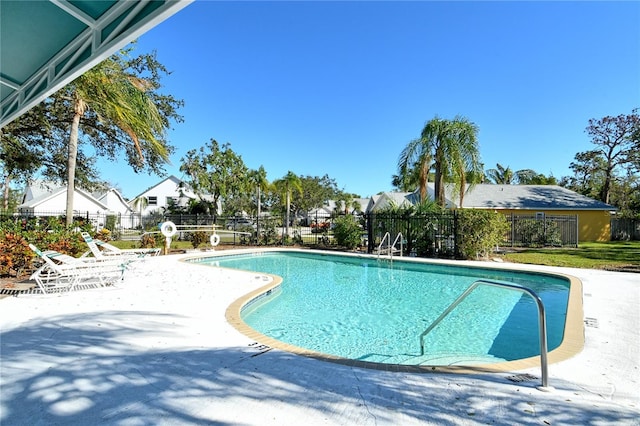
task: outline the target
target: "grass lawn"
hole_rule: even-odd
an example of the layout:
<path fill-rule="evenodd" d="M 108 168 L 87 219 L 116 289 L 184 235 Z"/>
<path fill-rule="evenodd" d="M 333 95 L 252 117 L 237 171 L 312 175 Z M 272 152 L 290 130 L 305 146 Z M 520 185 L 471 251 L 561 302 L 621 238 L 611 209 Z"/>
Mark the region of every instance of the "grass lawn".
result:
<path fill-rule="evenodd" d="M 602 269 L 630 269 L 640 270 L 640 241 L 616 241 L 614 242 L 592 243 L 581 243 L 578 248 L 536 248 L 524 249 L 504 255 L 505 260 L 516 263 L 521 263 L 568 267 Z"/>

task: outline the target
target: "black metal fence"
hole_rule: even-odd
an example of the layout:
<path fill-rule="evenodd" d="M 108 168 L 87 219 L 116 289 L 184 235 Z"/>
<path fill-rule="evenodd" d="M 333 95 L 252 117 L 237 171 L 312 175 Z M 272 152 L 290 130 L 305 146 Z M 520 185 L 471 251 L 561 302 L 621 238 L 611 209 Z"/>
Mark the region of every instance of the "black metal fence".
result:
<path fill-rule="evenodd" d="M 334 218 L 319 215 L 293 220 L 287 227 L 283 216 L 275 215 L 255 217 L 221 216 L 176 214 L 172 215 L 106 214 L 84 212 L 74 217 L 89 223 L 96 229 L 109 229 L 114 239 L 139 240 L 144 232 L 159 232 L 159 224 L 169 220 L 182 227 L 206 227 L 215 225 L 216 229 L 221 230 L 221 243 L 237 245 L 251 244 L 266 245 L 294 244 L 327 247 L 335 245 L 333 234 Z M 459 218 L 456 211 L 440 213 L 416 214 L 401 214 L 381 213 L 364 215 L 358 218 L 362 231 L 361 249 L 373 253 L 383 241 L 384 235 L 389 234 L 387 244 L 402 244 L 404 252 L 422 257 L 455 258 L 459 256 L 457 227 Z M 574 215 L 506 215 L 511 230 L 505 235 L 503 246 L 517 247 L 546 246 L 578 246 L 578 218 Z M 614 228 L 612 221 L 612 231 L 623 237 L 636 238 L 640 227 L 637 221 Z M 63 213 L 49 212 L 38 214 L 43 219 L 53 217 L 65 218 Z M 34 218 L 33 214 L 15 214 L 8 217 L 15 220 Z M 181 239 L 189 238 L 188 232 L 177 235 Z"/>
<path fill-rule="evenodd" d="M 457 238 L 457 226 L 458 214 L 453 212 L 420 214 L 416 215 L 408 215 L 384 213 L 366 215 L 367 244 L 368 252 L 375 252 L 380 245 L 393 245 L 397 238 L 401 239 L 394 245 L 398 248 L 401 243 L 406 253 L 421 257 L 455 258 L 459 257 Z M 384 240 L 387 233 L 389 240 Z"/>
<path fill-rule="evenodd" d="M 529 215 L 518 215 L 512 214 L 507 216 L 507 219 L 510 224 L 510 233 L 507 238 L 505 245 L 513 247 L 520 247 L 569 246 L 578 247 L 578 219 L 577 215 L 547 215 L 543 214 Z"/>
<path fill-rule="evenodd" d="M 611 239 L 615 241 L 636 240 L 640 240 L 640 220 L 636 219 L 629 219 L 615 218 L 611 220 Z"/>

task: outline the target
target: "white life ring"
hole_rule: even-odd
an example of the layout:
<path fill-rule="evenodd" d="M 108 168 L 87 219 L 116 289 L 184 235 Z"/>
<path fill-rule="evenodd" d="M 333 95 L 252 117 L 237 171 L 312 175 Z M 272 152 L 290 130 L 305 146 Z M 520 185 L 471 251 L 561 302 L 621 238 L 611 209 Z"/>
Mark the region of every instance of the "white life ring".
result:
<path fill-rule="evenodd" d="M 167 221 L 162 224 L 160 228 L 161 232 L 164 236 L 169 238 L 174 236 L 177 232 L 177 228 L 175 224 L 171 221 Z"/>
<path fill-rule="evenodd" d="M 217 234 L 212 234 L 210 237 L 210 241 L 211 245 L 215 247 L 215 246 L 219 245 L 220 241 L 220 236 Z"/>

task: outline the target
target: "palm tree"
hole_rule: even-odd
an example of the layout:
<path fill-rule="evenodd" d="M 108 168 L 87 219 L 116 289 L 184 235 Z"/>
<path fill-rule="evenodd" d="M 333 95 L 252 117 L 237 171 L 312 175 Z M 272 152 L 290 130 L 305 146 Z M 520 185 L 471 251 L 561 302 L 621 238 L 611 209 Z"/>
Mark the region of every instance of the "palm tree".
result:
<path fill-rule="evenodd" d="M 304 193 L 303 192 L 302 183 L 299 177 L 290 170 L 284 177 L 274 182 L 275 186 L 280 189 L 281 193 L 285 196 L 286 202 L 286 235 L 289 235 L 290 211 L 291 196 L 293 191 L 294 190 L 300 194 Z"/>
<path fill-rule="evenodd" d="M 143 229 L 142 216 L 142 212 L 147 208 L 149 201 L 147 197 L 145 196 L 137 196 L 131 203 L 132 207 L 138 211 L 140 224 L 141 229 Z"/>
<path fill-rule="evenodd" d="M 73 112 L 68 146 L 66 224 L 72 224 L 75 172 L 78 149 L 78 139 L 81 119 L 89 112 L 96 114 L 107 125 L 118 129 L 128 135 L 141 160 L 144 159 L 142 146 L 153 151 L 165 161 L 168 161 L 168 150 L 158 137 L 162 135 L 167 124 L 161 112 L 147 92 L 153 89 L 150 83 L 127 72 L 121 62 L 111 57 L 79 77 L 63 89 L 64 95 L 72 103 Z"/>
<path fill-rule="evenodd" d="M 496 169 L 490 169 L 486 171 L 487 177 L 492 180 L 496 184 L 513 184 L 516 177 L 514 173 L 509 167 L 505 167 L 498 163 L 496 165 Z"/>
<path fill-rule="evenodd" d="M 336 204 L 335 209 L 336 213 L 345 215 L 349 214 L 349 208 L 352 211 L 358 210 L 361 207 L 359 202 L 354 198 L 354 194 L 349 193 L 342 191 L 340 191 L 336 194 L 335 199 Z"/>
<path fill-rule="evenodd" d="M 140 196 L 136 198 L 131 202 L 134 209 L 137 209 L 139 214 L 142 214 L 142 212 L 148 205 L 148 198 L 145 196 Z"/>
<path fill-rule="evenodd" d="M 261 192 L 269 189 L 270 185 L 266 177 L 267 173 L 262 165 L 261 165 L 258 170 L 250 170 L 248 177 L 251 184 L 255 185 L 257 193 L 256 197 L 257 207 L 257 213 L 256 220 L 258 237 L 260 234 L 260 226 L 261 204 Z"/>
<path fill-rule="evenodd" d="M 419 139 L 412 140 L 402 151 L 398 162 L 399 176 L 408 176 L 418 168 L 418 181 L 421 201 L 425 201 L 427 193 L 426 189 L 429 171 L 433 165 L 435 175 L 435 199 L 441 206 L 445 206 L 445 183 L 453 183 L 460 198 L 459 202 L 462 206 L 465 189 L 469 176 L 481 176 L 482 170 L 478 148 L 477 136 L 478 130 L 477 126 L 466 118 L 457 115 L 453 120 L 447 120 L 436 117 L 425 124 Z"/>

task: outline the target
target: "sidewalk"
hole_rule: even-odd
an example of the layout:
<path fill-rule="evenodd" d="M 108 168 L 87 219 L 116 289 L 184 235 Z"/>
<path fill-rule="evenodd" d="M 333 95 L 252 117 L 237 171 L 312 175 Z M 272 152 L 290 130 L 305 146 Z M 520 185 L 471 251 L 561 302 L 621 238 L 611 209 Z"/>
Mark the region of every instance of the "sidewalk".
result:
<path fill-rule="evenodd" d="M 180 262 L 185 254 L 146 259 L 115 287 L 48 295 L 22 295 L 1 300 L 0 336 L 1 362 L 0 423 L 10 425 L 90 424 L 253 425 L 439 425 L 520 424 L 543 425 L 640 425 L 640 274 L 521 265 L 496 264 L 492 266 L 567 273 L 581 279 L 584 287 L 585 349 L 571 359 L 549 366 L 549 384 L 556 389 L 551 392 L 538 391 L 540 368 L 499 374 L 410 374 L 355 368 L 316 360 L 270 348 L 239 333 L 225 321 L 225 310 L 233 301 L 264 284 L 262 275 Z"/>

